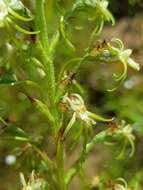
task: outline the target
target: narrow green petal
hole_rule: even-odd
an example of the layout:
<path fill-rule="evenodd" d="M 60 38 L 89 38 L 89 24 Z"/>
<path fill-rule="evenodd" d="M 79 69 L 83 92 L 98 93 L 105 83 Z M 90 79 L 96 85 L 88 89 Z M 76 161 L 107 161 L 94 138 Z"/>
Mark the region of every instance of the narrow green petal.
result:
<path fill-rule="evenodd" d="M 24 29 L 18 25 L 13 21 L 9 18 L 7 18 L 7 21 L 17 30 L 22 33 L 30 35 L 34 35 L 39 33 L 41 31 L 28 31 Z"/>
<path fill-rule="evenodd" d="M 5 126 L 9 126 L 9 124 L 1 117 L 0 116 L 0 120 Z"/>
<path fill-rule="evenodd" d="M 127 143 L 127 141 L 124 141 L 123 147 L 122 148 L 119 154 L 118 153 L 118 157 L 117 155 L 116 158 L 117 160 L 122 158 L 124 154 Z"/>
<path fill-rule="evenodd" d="M 26 187 L 27 184 L 26 183 L 25 177 L 24 177 L 23 173 L 20 172 L 20 179 L 23 186 L 24 187 Z"/>
<path fill-rule="evenodd" d="M 76 113 L 74 113 L 67 126 L 62 137 L 64 139 L 66 136 L 68 132 L 71 128 L 75 122 L 76 120 Z"/>
<path fill-rule="evenodd" d="M 120 58 L 121 62 L 123 66 L 123 71 L 121 75 L 116 78 L 116 81 L 120 81 L 125 79 L 127 74 L 127 65 L 124 59 L 122 58 Z"/>
<path fill-rule="evenodd" d="M 10 8 L 9 7 L 8 12 L 17 19 L 21 20 L 22 21 L 28 22 L 34 19 L 32 18 L 34 17 L 31 17 L 27 18 L 20 15 L 12 9 Z"/>
<path fill-rule="evenodd" d="M 111 41 L 112 42 L 116 44 L 120 50 L 124 50 L 124 45 L 122 41 L 120 39 L 116 38 L 112 38 Z"/>
<path fill-rule="evenodd" d="M 128 185 L 126 181 L 122 178 L 118 178 L 117 181 L 122 182 L 126 190 L 127 188 L 128 190 Z"/>
<path fill-rule="evenodd" d="M 131 151 L 129 155 L 131 157 L 132 157 L 135 151 L 135 147 L 133 139 L 131 138 L 127 135 L 126 136 L 131 146 Z"/>
<path fill-rule="evenodd" d="M 60 28 L 61 34 L 67 45 L 74 51 L 75 51 L 75 47 L 74 46 L 67 37 L 65 33 L 65 26 L 64 22 L 64 18 L 62 15 L 60 22 Z"/>
<path fill-rule="evenodd" d="M 134 61 L 134 60 L 130 58 L 127 60 L 127 64 L 134 69 L 138 71 L 140 70 L 140 68 L 139 64 Z"/>
<path fill-rule="evenodd" d="M 131 49 L 128 49 L 124 50 L 121 54 L 123 58 L 124 56 L 124 59 L 128 59 L 131 55 L 132 54 L 132 50 Z"/>
<path fill-rule="evenodd" d="M 30 140 L 28 138 L 16 136 L 15 135 L 14 139 L 20 141 L 24 141 L 28 142 Z"/>
<path fill-rule="evenodd" d="M 109 122 L 113 121 L 114 118 L 108 119 L 102 117 L 98 115 L 88 111 L 89 118 L 90 116 L 93 120 L 94 119 L 98 121 Z"/>

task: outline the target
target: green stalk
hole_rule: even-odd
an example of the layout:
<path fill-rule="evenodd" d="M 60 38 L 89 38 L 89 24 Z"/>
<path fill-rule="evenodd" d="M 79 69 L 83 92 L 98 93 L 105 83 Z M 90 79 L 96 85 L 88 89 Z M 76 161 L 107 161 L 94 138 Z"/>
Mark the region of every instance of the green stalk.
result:
<path fill-rule="evenodd" d="M 44 47 L 45 50 L 48 50 L 49 49 L 49 45 L 48 34 L 46 20 L 44 10 L 44 6 L 45 0 L 37 0 L 35 1 L 36 5 L 36 19 L 37 29 L 41 31 L 40 32 L 39 37 L 43 47 Z"/>
<path fill-rule="evenodd" d="M 83 164 L 85 160 L 85 159 L 88 155 L 91 150 L 95 145 L 96 144 L 102 142 L 104 142 L 106 138 L 107 134 L 106 135 L 106 131 L 103 131 L 101 132 L 94 137 L 89 143 L 86 142 L 86 138 L 84 144 L 84 146 L 85 146 L 83 151 L 81 153 L 79 157 L 75 163 L 74 163 L 73 167 L 71 167 L 66 176 L 65 180 L 67 185 L 68 185 L 76 174 L 80 171 L 81 167 Z"/>
<path fill-rule="evenodd" d="M 35 1 L 36 5 L 36 21 L 37 29 L 41 32 L 38 34 L 40 42 L 38 44 L 40 48 L 40 55 L 41 53 L 43 63 L 45 67 L 45 71 L 47 78 L 47 82 L 49 98 L 51 106 L 54 106 L 55 88 L 55 73 L 54 69 L 53 60 L 50 59 L 49 52 L 49 43 L 47 27 L 45 15 L 44 10 L 44 6 L 45 0 L 37 0 Z"/>
<path fill-rule="evenodd" d="M 65 154 L 64 149 L 64 142 L 60 140 L 59 140 L 57 149 L 57 153 L 56 157 L 57 163 L 57 172 L 58 186 L 58 190 L 67 190 L 67 187 L 65 181 L 65 176 L 64 163 L 64 159 L 65 161 L 64 156 L 64 152 Z"/>
<path fill-rule="evenodd" d="M 46 52 L 45 50 L 39 42 L 38 46 L 39 44 L 39 49 L 40 53 L 43 63 L 43 64 L 45 68 L 45 70 L 44 70 L 46 74 L 47 80 L 48 93 L 51 105 L 52 106 L 54 106 L 55 90 L 55 85 L 56 87 L 55 80 L 55 74 L 53 62 L 49 57 Z"/>

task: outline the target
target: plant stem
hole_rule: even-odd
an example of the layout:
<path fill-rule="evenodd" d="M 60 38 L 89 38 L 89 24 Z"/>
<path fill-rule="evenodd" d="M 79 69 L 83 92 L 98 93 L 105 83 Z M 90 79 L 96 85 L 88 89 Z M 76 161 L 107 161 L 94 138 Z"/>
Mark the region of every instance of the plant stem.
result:
<path fill-rule="evenodd" d="M 45 71 L 47 78 L 47 82 L 48 92 L 50 103 L 52 107 L 54 106 L 55 88 L 55 73 L 54 69 L 53 60 L 50 59 L 49 52 L 49 45 L 48 34 L 46 20 L 44 10 L 44 4 L 45 0 L 37 0 L 35 1 L 36 5 L 36 21 L 37 29 L 41 32 L 38 34 L 40 42 L 38 44 L 40 48 L 40 52 L 45 69 Z"/>
<path fill-rule="evenodd" d="M 40 30 L 39 37 L 43 47 L 44 47 L 45 50 L 48 50 L 49 48 L 49 43 L 48 36 L 47 27 L 45 15 L 44 10 L 44 6 L 45 0 L 37 0 L 35 1 L 36 5 L 36 15 L 37 29 Z"/>
<path fill-rule="evenodd" d="M 67 185 L 71 182 L 72 178 L 80 171 L 81 167 L 83 164 L 85 160 L 85 159 L 91 150 L 94 146 L 94 145 L 98 143 L 103 142 L 105 141 L 106 137 L 107 136 L 106 131 L 103 131 L 101 132 L 94 137 L 89 143 L 85 143 L 86 148 L 85 146 L 84 149 L 81 153 L 79 157 L 76 162 L 75 162 L 73 166 L 68 172 L 65 180 Z"/>
<path fill-rule="evenodd" d="M 56 160 L 57 158 L 57 175 L 58 181 L 57 179 L 58 183 L 58 187 L 59 189 L 57 190 L 67 190 L 66 184 L 65 182 L 65 178 L 64 163 L 64 142 L 60 140 L 59 141 L 57 147 L 57 155 Z"/>
<path fill-rule="evenodd" d="M 55 89 L 56 84 L 55 83 L 55 74 L 53 62 L 54 61 L 50 60 L 45 50 L 41 45 L 39 42 L 39 48 L 43 63 L 44 67 L 45 67 L 45 71 L 47 79 L 47 81 L 48 93 L 51 105 L 52 106 L 54 106 Z"/>

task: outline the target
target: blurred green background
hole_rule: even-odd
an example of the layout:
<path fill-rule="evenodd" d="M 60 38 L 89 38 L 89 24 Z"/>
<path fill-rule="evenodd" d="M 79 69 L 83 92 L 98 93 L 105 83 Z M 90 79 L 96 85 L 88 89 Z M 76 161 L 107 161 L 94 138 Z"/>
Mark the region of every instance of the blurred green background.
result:
<path fill-rule="evenodd" d="M 107 116 L 114 116 L 117 120 L 124 120 L 133 125 L 136 138 L 135 142 L 136 146 L 136 150 L 133 157 L 129 158 L 128 154 L 119 160 L 115 159 L 118 153 L 118 147 L 113 145 L 109 146 L 105 144 L 96 146 L 86 161 L 86 175 L 91 179 L 99 175 L 106 179 L 115 179 L 119 177 L 123 177 L 132 185 L 138 183 L 139 187 L 143 187 L 143 75 L 143 14 L 143 0 L 122 0 L 120 1 L 110 0 L 110 9 L 116 19 L 116 26 L 106 25 L 101 35 L 101 39 L 109 40 L 113 37 L 120 38 L 124 42 L 126 47 L 133 49 L 133 58 L 139 63 L 141 68 L 139 72 L 134 72 L 129 69 L 127 78 L 117 91 L 113 92 L 107 92 L 107 90 L 114 85 L 112 74 L 121 70 L 122 68 L 106 64 L 86 63 L 77 74 L 76 78 L 84 88 L 84 97 L 87 101 L 88 108 L 99 114 Z M 52 144 L 48 137 L 48 131 L 45 119 L 38 113 L 34 110 L 26 96 L 15 88 L 11 87 L 0 87 L 0 114 L 6 121 L 14 126 L 22 128 L 30 134 L 32 134 L 32 138 L 41 139 L 43 146 L 49 150 L 53 155 Z M 12 141 L 5 132 L 1 123 L 0 126 L 0 190 L 15 190 L 20 188 L 19 175 L 19 171 L 29 172 L 33 169 L 38 170 L 39 168 L 45 172 L 45 170 L 38 160 L 36 155 L 33 150 L 26 146 L 26 144 Z M 15 81 L 15 78 L 22 79 L 31 79 L 43 85 L 44 89 L 44 83 L 41 71 L 34 70 L 34 66 L 28 61 L 23 60 L 23 55 L 28 57 L 31 48 L 28 43 L 29 37 L 21 37 L 20 34 L 10 33 L 15 37 L 23 40 L 18 43 L 18 47 L 12 47 L 7 43 L 8 35 L 4 30 L 0 30 L 0 84 L 4 81 L 9 82 Z M 92 29 L 88 26 L 83 30 L 78 30 L 72 25 L 82 25 L 85 21 L 82 14 L 78 21 L 74 17 L 68 31 L 69 36 L 75 45 L 77 49 L 76 55 L 79 56 L 86 46 L 88 42 L 88 37 Z M 58 47 L 55 62 L 56 71 L 58 72 L 62 62 L 73 56 L 73 53 L 61 42 Z M 54 4 L 49 0 L 47 4 L 47 14 L 49 26 L 52 35 L 55 27 L 57 26 L 56 11 Z M 69 155 L 69 163 L 72 163 L 78 153 L 78 146 L 75 152 L 67 151 Z M 7 160 L 9 155 L 16 155 L 16 162 L 10 166 Z M 22 1 L 34 12 L 32 0 Z M 78 189 L 78 185 L 79 181 L 76 177 L 71 185 L 71 189 L 73 188 Z M 71 0 L 63 0 L 62 4 L 68 8 L 72 2 Z M 36 90 L 30 88 L 29 91 L 38 97 L 39 95 Z"/>

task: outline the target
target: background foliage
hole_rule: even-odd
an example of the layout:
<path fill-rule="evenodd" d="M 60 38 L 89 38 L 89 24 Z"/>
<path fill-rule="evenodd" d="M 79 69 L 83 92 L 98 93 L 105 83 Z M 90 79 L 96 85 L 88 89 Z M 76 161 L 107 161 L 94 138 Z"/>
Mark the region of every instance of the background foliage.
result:
<path fill-rule="evenodd" d="M 99 145 L 94 149 L 86 162 L 87 174 L 89 179 L 99 175 L 104 179 L 115 179 L 121 176 L 125 178 L 133 186 L 138 183 L 138 188 L 143 186 L 143 138 L 143 97 L 143 90 L 142 86 L 143 82 L 142 72 L 143 38 L 142 34 L 143 30 L 142 17 L 143 4 L 141 0 L 123 1 L 121 2 L 110 0 L 110 8 L 115 16 L 116 20 L 116 26 L 111 28 L 108 24 L 101 34 L 102 38 L 107 40 L 113 37 L 120 37 L 125 43 L 126 47 L 131 47 L 134 51 L 134 56 L 140 64 L 141 69 L 138 73 L 130 70 L 127 78 L 117 91 L 113 92 L 106 92 L 107 88 L 112 87 L 112 76 L 113 70 L 121 70 L 120 66 L 116 68 L 103 64 L 86 64 L 75 76 L 80 82 L 85 90 L 83 95 L 89 104 L 90 109 L 103 115 L 116 117 L 117 122 L 121 118 L 129 123 L 133 123 L 136 139 L 136 150 L 134 156 L 130 159 L 123 157 L 119 160 L 115 159 L 118 153 L 118 147 L 114 146 Z M 48 135 L 48 130 L 45 118 L 40 115 L 32 106 L 31 103 L 23 93 L 17 90 L 18 86 L 16 88 L 8 87 L 1 87 L 0 94 L 0 116 L 4 118 L 6 122 L 23 129 L 29 134 L 34 141 L 40 141 L 43 147 L 47 147 L 46 148 L 52 157 L 54 153 L 52 141 Z M 3 128 L 3 124 L 1 122 L 0 127 L 0 188 L 4 190 L 17 189 L 21 186 L 18 180 L 20 171 L 29 173 L 33 169 L 47 172 L 43 164 L 38 161 L 36 152 L 26 144 L 9 139 L 8 135 Z M 43 74 L 41 70 L 36 70 L 29 60 L 23 62 L 23 56 L 28 58 L 29 54 L 33 54 L 31 46 L 34 46 L 34 37 L 29 36 L 23 38 L 22 34 L 17 33 L 17 47 L 11 48 L 7 42 L 8 34 L 4 31 L 0 29 L 0 83 L 6 83 L 13 82 L 17 79 L 26 80 L 31 79 L 41 84 L 44 89 L 46 81 L 43 80 Z M 67 34 L 76 45 L 77 51 L 76 53 L 78 57 L 87 44 L 89 35 L 93 26 L 89 25 L 83 34 L 81 25 L 86 23 L 85 19 L 81 13 L 78 23 L 76 17 L 71 19 L 70 24 L 73 26 L 77 25 L 77 28 L 71 27 Z M 67 56 L 72 57 L 72 51 L 62 42 L 58 45 L 56 59 L 56 72 L 58 72 L 61 64 L 66 60 Z M 56 16 L 56 8 L 52 1 L 47 1 L 47 16 L 51 35 L 57 23 Z M 69 162 L 67 168 L 78 155 L 79 146 L 74 152 L 67 147 L 67 151 L 69 156 Z M 7 165 L 6 160 L 8 155 L 16 155 L 16 162 L 12 165 Z M 29 92 L 34 94 L 35 98 L 40 96 L 31 86 L 27 86 Z M 33 2 L 25 0 L 24 2 L 34 13 Z M 78 189 L 79 180 L 76 178 L 71 185 L 71 189 L 75 187 Z M 67 9 L 71 4 L 70 0 L 60 1 Z M 27 39 L 30 39 L 32 43 L 28 44 Z M 15 133 L 14 130 L 9 133 Z M 56 21 L 53 23 L 53 19 Z"/>

